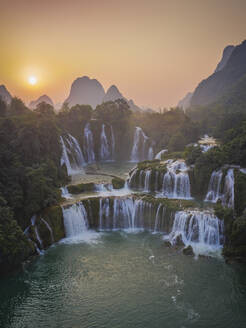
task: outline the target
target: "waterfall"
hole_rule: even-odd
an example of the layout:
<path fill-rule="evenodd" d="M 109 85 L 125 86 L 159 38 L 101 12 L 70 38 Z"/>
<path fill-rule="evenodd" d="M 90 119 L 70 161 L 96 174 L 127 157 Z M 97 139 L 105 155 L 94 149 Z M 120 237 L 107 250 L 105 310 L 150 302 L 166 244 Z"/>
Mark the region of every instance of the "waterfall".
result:
<path fill-rule="evenodd" d="M 158 153 L 156 154 L 155 159 L 162 160 L 162 156 L 167 152 L 169 151 L 166 149 L 164 149 L 162 150 Z"/>
<path fill-rule="evenodd" d="M 185 246 L 191 245 L 196 252 L 197 249 L 200 254 L 204 251 L 211 250 L 220 249 L 222 245 L 223 239 L 223 221 L 219 220 L 213 213 L 202 211 L 195 210 L 193 211 L 182 211 L 176 212 L 175 217 L 173 224 L 172 230 L 169 235 L 163 238 L 169 240 L 173 244 L 175 244 L 178 237 L 181 238 Z"/>
<path fill-rule="evenodd" d="M 72 197 L 72 196 L 68 191 L 67 187 L 65 186 L 60 188 L 61 190 L 61 196 L 66 199 L 71 199 Z"/>
<path fill-rule="evenodd" d="M 223 175 L 223 174 L 222 170 L 216 171 L 213 172 L 210 179 L 209 183 L 208 190 L 205 200 L 206 201 L 215 203 L 220 199 L 221 199 L 222 205 L 225 206 L 233 208 L 234 206 L 234 170 L 233 168 L 229 168 L 226 175 L 224 179 L 224 188 L 222 192 L 221 187 L 221 186 Z"/>
<path fill-rule="evenodd" d="M 222 205 L 225 206 L 232 208 L 234 208 L 234 169 L 232 168 L 227 171 L 227 174 L 225 178 L 223 194 L 222 199 Z"/>
<path fill-rule="evenodd" d="M 115 142 L 115 138 L 113 128 L 111 124 L 111 146 L 112 150 L 111 151 L 112 156 L 112 160 L 115 160 L 115 147 L 116 143 Z"/>
<path fill-rule="evenodd" d="M 85 208 L 82 202 L 79 202 L 67 208 L 62 208 L 64 220 L 64 224 L 66 237 L 72 237 L 77 236 L 88 230 L 88 222 L 87 213 Z"/>
<path fill-rule="evenodd" d="M 68 175 L 72 175 L 82 170 L 84 165 L 85 165 L 85 161 L 80 147 L 78 142 L 72 135 L 68 134 L 68 135 L 64 137 L 60 136 L 60 141 L 62 146 L 62 150 L 61 165 L 65 164 L 66 166 Z"/>
<path fill-rule="evenodd" d="M 191 198 L 190 191 L 190 183 L 189 176 L 187 172 L 188 168 L 185 163 L 185 162 L 178 160 L 174 162 L 170 160 L 168 164 L 167 165 L 167 171 L 163 177 L 162 192 L 163 195 L 168 198 L 189 199 Z"/>
<path fill-rule="evenodd" d="M 84 129 L 84 144 L 83 142 L 84 150 L 86 155 L 87 161 L 87 163 L 94 163 L 95 161 L 94 143 L 93 136 L 93 132 L 92 134 L 90 123 L 87 123 Z"/>
<path fill-rule="evenodd" d="M 100 198 L 99 215 L 99 230 L 115 230 L 122 229 L 133 232 L 146 229 L 149 230 L 153 230 L 153 224 L 152 220 L 154 208 L 153 208 L 152 204 L 139 199 L 134 200 L 133 198 L 114 198 L 112 204 L 110 204 L 110 198 Z"/>
<path fill-rule="evenodd" d="M 111 160 L 111 156 L 110 145 L 107 138 L 105 130 L 105 124 L 102 124 L 102 128 L 100 140 L 101 144 L 100 153 L 100 159 L 104 161 Z"/>
<path fill-rule="evenodd" d="M 213 171 L 209 182 L 208 191 L 205 200 L 211 202 L 216 203 L 221 196 L 220 192 L 220 188 L 222 179 L 223 173 L 220 169 L 219 171 Z"/>
<path fill-rule="evenodd" d="M 136 168 L 132 171 L 128 180 L 128 187 L 133 188 L 147 192 L 154 191 L 159 193 L 158 197 L 162 197 L 184 199 L 191 199 L 190 190 L 190 182 L 188 172 L 188 168 L 184 161 L 178 160 L 174 162 L 171 160 L 169 160 L 166 165 L 167 171 L 165 174 L 154 169 L 140 170 Z M 153 180 L 154 184 L 149 184 Z"/>
<path fill-rule="evenodd" d="M 43 254 L 42 247 L 43 249 L 43 243 L 39 235 L 38 229 L 36 225 L 36 217 L 37 219 L 36 215 L 33 215 L 31 218 L 31 225 L 34 226 L 34 230 L 35 232 L 36 238 L 39 244 L 39 246 L 34 242 L 35 248 L 37 252 L 39 255 Z M 40 248 L 38 247 L 40 246 Z"/>
<path fill-rule="evenodd" d="M 146 192 L 150 191 L 150 180 L 152 171 L 150 170 L 146 170 L 148 171 L 144 171 L 145 175 L 144 190 Z"/>
<path fill-rule="evenodd" d="M 52 243 L 54 243 L 54 238 L 53 231 L 49 224 L 48 223 L 45 219 L 41 218 L 41 220 L 46 226 L 50 233 Z"/>
<path fill-rule="evenodd" d="M 159 204 L 157 210 L 155 218 L 154 232 L 157 233 L 159 230 L 160 232 L 161 219 L 165 214 L 165 207 L 161 204 Z M 162 212 L 162 215 L 159 214 Z"/>
<path fill-rule="evenodd" d="M 149 138 L 145 135 L 141 127 L 136 127 L 134 136 L 133 145 L 131 153 L 130 161 L 133 162 L 137 162 L 145 160 L 147 158 L 148 154 L 146 154 L 146 143 Z"/>
<path fill-rule="evenodd" d="M 154 156 L 154 154 L 153 147 L 151 146 L 149 147 L 148 156 L 148 160 L 153 160 Z"/>

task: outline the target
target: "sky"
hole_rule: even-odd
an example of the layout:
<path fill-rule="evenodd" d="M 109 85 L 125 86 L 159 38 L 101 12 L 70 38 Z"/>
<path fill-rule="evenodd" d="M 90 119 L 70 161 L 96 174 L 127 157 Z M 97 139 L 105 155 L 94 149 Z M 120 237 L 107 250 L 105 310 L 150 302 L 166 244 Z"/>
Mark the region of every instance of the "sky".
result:
<path fill-rule="evenodd" d="M 134 100 L 137 105 L 155 108 L 175 106 L 186 93 L 193 90 L 201 80 L 209 76 L 214 70 L 221 57 L 224 46 L 231 44 L 236 45 L 246 39 L 246 0 L 72 0 L 30 0 L 0 0 L 0 84 L 4 84 L 12 94 L 28 102 L 43 94 L 50 96 L 54 102 L 62 102 L 67 98 L 73 80 L 84 75 L 95 78 L 107 89 L 110 85 L 115 84 L 126 98 Z M 34 76 L 38 79 L 36 85 L 29 85 L 28 76 Z"/>

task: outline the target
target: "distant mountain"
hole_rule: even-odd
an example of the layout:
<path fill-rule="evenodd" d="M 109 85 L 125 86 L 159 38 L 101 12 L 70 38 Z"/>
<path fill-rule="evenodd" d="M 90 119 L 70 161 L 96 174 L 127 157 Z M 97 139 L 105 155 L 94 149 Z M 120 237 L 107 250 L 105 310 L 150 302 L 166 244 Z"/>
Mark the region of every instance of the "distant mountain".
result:
<path fill-rule="evenodd" d="M 112 85 L 107 91 L 103 99 L 103 102 L 112 101 L 114 101 L 118 99 L 125 99 L 125 97 L 123 96 L 115 85 Z"/>
<path fill-rule="evenodd" d="M 195 90 L 191 100 L 191 106 L 201 106 L 210 104 L 216 101 L 222 97 L 243 78 L 246 73 L 246 40 L 239 45 L 233 48 L 235 49 L 228 48 L 229 50 L 224 51 L 226 54 L 218 66 L 215 73 L 210 76 L 199 84 Z M 231 49 L 232 51 L 230 55 Z"/>
<path fill-rule="evenodd" d="M 97 105 L 98 105 L 104 102 L 110 101 L 114 101 L 118 99 L 123 99 L 127 102 L 129 106 L 132 111 L 142 111 L 142 109 L 135 104 L 133 100 L 129 100 L 122 95 L 118 88 L 114 85 L 110 86 L 106 93 L 105 92 L 103 86 L 95 79 L 91 79 L 86 76 L 76 79 L 72 84 L 69 96 L 65 101 L 71 107 L 77 104 L 86 104 L 90 105 L 95 109 Z"/>
<path fill-rule="evenodd" d="M 36 100 L 30 102 L 29 107 L 30 109 L 34 110 L 37 106 L 39 104 L 43 102 L 44 102 L 54 107 L 53 100 L 52 102 L 51 98 L 46 95 L 43 95 L 41 96 Z"/>
<path fill-rule="evenodd" d="M 191 99 L 193 95 L 193 93 L 192 92 L 188 92 L 184 98 L 179 101 L 177 107 L 182 108 L 185 112 L 186 110 L 186 109 L 190 107 Z"/>
<path fill-rule="evenodd" d="M 103 86 L 95 79 L 91 79 L 86 76 L 82 76 L 84 77 L 77 78 L 72 84 L 69 96 L 64 102 L 68 103 L 69 107 L 73 106 L 77 104 L 85 104 L 90 105 L 94 108 L 98 105 L 102 103 L 105 96 L 105 92 Z"/>
<path fill-rule="evenodd" d="M 6 85 L 0 85 L 0 96 L 4 102 L 5 101 L 8 105 L 11 101 L 12 97 L 11 95 L 5 86 Z"/>
<path fill-rule="evenodd" d="M 236 46 L 230 45 L 226 47 L 223 52 L 221 60 L 218 64 L 215 70 L 215 72 L 221 71 L 226 65 L 232 53 L 235 48 L 235 47 Z"/>

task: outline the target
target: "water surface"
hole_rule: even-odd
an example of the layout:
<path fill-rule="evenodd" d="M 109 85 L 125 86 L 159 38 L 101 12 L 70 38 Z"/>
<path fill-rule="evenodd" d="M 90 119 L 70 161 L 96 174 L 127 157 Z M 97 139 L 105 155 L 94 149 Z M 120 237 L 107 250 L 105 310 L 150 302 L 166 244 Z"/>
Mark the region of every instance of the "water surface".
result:
<path fill-rule="evenodd" d="M 146 328 L 207 327 L 225 328 L 233 327 L 242 328 L 246 326 L 246 266 L 234 265 L 228 266 L 220 259 L 204 258 L 196 259 L 185 256 L 177 250 L 164 247 L 160 236 L 148 233 L 128 234 L 124 232 L 84 234 L 86 242 L 82 242 L 79 238 L 67 240 L 47 250 L 44 255 L 37 258 L 25 271 L 14 276 L 0 281 L 0 327 L 27 328 L 31 327 L 92 328 L 128 328 L 132 327 Z"/>

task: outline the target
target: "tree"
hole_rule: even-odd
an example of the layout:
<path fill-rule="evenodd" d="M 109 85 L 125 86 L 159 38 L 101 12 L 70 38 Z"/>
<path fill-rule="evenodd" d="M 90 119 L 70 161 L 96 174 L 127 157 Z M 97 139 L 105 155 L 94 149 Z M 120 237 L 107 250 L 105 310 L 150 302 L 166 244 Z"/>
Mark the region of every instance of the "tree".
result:
<path fill-rule="evenodd" d="M 6 104 L 2 99 L 0 96 L 0 117 L 2 117 L 6 115 L 6 112 L 7 108 Z"/>

